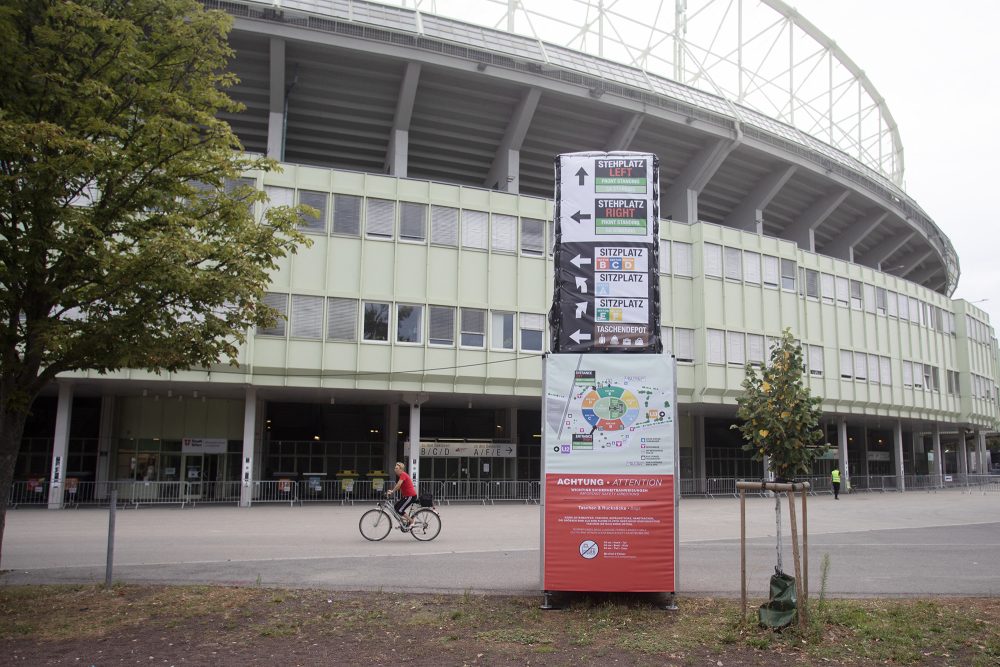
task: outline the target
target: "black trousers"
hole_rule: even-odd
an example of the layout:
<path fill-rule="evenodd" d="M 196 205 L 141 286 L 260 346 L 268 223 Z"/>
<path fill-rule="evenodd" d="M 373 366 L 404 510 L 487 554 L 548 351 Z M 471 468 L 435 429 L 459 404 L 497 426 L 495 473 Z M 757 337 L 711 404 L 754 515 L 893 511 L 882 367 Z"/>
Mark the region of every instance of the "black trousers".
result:
<path fill-rule="evenodd" d="M 832 483 L 834 494 L 835 499 L 839 499 L 839 492 L 841 484 L 840 482 L 832 482 Z"/>

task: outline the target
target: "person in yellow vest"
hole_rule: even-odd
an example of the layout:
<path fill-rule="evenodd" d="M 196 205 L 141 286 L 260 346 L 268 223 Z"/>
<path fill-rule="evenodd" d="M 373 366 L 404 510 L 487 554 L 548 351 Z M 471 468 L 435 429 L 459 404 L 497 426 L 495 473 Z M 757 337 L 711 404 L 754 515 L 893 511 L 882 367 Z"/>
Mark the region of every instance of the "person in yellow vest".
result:
<path fill-rule="evenodd" d="M 832 484 L 834 496 L 835 500 L 839 499 L 839 494 L 841 483 L 839 467 L 834 467 L 831 474 Z"/>

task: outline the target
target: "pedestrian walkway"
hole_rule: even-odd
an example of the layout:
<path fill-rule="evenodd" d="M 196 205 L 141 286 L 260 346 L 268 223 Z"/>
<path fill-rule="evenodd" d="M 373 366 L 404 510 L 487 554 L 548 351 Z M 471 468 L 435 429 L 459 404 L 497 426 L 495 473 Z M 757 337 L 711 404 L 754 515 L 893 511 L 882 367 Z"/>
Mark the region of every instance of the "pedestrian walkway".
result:
<path fill-rule="evenodd" d="M 147 508 L 117 512 L 114 580 L 147 583 L 201 583 L 353 589 L 396 589 L 451 592 L 480 591 L 508 594 L 538 592 L 540 511 L 537 506 L 454 506 L 442 508 L 443 529 L 437 540 L 424 544 L 396 530 L 383 542 L 366 542 L 358 532 L 358 520 L 367 506 L 356 506 Z M 1000 547 L 1000 510 L 995 496 L 949 491 L 885 495 L 859 494 L 809 497 L 810 590 L 819 592 L 822 556 L 830 556 L 828 590 L 830 595 L 1000 595 L 1000 578 L 995 574 L 994 555 Z M 108 520 L 108 510 L 51 511 L 35 509 L 8 511 L 0 584 L 74 582 L 104 581 Z M 733 499 L 685 499 L 680 510 L 680 593 L 739 594 L 739 502 Z M 775 559 L 774 500 L 763 498 L 748 499 L 749 572 L 753 592 L 763 595 Z M 790 547 L 785 546 L 785 570 L 792 571 Z"/>

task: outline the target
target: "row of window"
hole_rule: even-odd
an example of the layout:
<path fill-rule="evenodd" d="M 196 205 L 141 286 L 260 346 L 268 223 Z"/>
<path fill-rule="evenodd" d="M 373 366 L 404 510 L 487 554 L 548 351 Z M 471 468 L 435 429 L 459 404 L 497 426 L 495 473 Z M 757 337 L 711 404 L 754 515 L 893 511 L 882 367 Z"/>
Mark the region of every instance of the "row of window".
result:
<path fill-rule="evenodd" d="M 859 281 L 803 268 L 797 270 L 795 261 L 711 243 L 704 243 L 704 272 L 706 276 L 768 287 L 795 291 L 798 274 L 798 290 L 802 296 L 860 311 L 901 319 L 952 335 L 956 334 L 955 315 L 949 311 L 912 297 Z M 970 336 L 982 342 L 989 342 L 989 328 L 970 317 Z"/>
<path fill-rule="evenodd" d="M 990 326 L 969 315 L 966 315 L 967 330 L 969 338 L 977 342 L 985 344 L 990 344 L 992 340 L 992 331 Z"/>
<path fill-rule="evenodd" d="M 397 303 L 282 293 L 266 293 L 263 302 L 283 315 L 273 326 L 258 328 L 257 333 L 264 336 L 290 336 L 297 339 L 353 342 L 359 340 L 377 343 L 423 344 L 426 340 L 430 345 L 451 347 L 458 343 L 461 347 L 482 349 L 486 347 L 488 332 L 490 349 L 541 352 L 543 348 L 544 315 L 448 306 Z"/>
<path fill-rule="evenodd" d="M 303 190 L 274 186 L 264 186 L 270 206 L 308 205 L 319 212 L 318 216 L 302 215 L 298 230 L 306 233 L 325 234 L 330 230 L 335 234 L 358 237 L 363 233 L 368 238 L 384 240 L 398 239 L 418 243 L 429 241 L 433 244 L 514 254 L 519 249 L 523 254 L 539 256 L 545 252 L 545 220 L 452 207 L 368 197 Z"/>

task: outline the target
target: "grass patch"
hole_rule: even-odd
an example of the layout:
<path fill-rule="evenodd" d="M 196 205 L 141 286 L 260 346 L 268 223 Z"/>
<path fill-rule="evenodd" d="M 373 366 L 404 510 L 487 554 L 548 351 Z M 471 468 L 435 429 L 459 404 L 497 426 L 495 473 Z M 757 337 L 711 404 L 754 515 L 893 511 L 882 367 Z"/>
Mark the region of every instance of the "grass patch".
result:
<path fill-rule="evenodd" d="M 389 664 L 406 655 L 418 664 L 432 664 L 442 655 L 441 664 L 460 664 L 482 654 L 493 664 L 524 664 L 533 658 L 565 664 L 584 664 L 598 656 L 614 656 L 623 664 L 722 664 L 925 665 L 951 664 L 983 667 L 1000 663 L 1000 601 L 988 598 L 915 600 L 897 599 L 848 600 L 827 598 L 813 605 L 810 626 L 804 632 L 793 626 L 778 633 L 758 626 L 752 612 L 741 619 L 737 599 L 679 598 L 677 611 L 665 612 L 644 598 L 624 596 L 577 596 L 558 611 L 539 611 L 539 597 L 449 596 L 210 587 L 118 586 L 108 590 L 95 586 L 37 586 L 33 587 L 0 587 L 0 637 L 24 665 L 52 661 L 58 646 L 82 647 L 64 661 L 84 664 L 134 662 L 134 646 L 156 647 L 156 661 L 207 663 L 249 661 L 294 643 L 300 663 L 319 664 L 331 654 L 344 664 Z M 224 647 L 226 654 L 191 654 L 192 646 Z M 101 655 L 85 653 L 99 646 Z"/>

